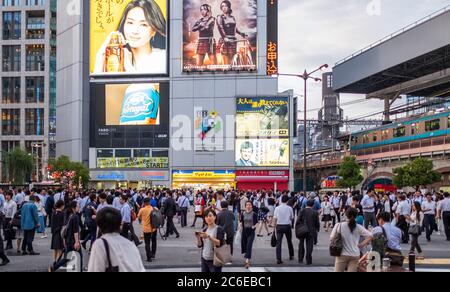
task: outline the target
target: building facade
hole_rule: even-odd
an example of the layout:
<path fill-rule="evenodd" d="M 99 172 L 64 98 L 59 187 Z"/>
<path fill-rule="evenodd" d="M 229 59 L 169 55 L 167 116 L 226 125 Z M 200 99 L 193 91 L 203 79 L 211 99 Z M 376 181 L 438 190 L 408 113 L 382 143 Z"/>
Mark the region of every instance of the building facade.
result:
<path fill-rule="evenodd" d="M 224 68 L 226 53 L 233 49 L 221 47 L 222 54 L 216 54 L 216 60 L 203 56 L 204 64 L 211 64 L 198 71 L 198 64 L 193 61 L 193 56 L 201 57 L 201 52 L 219 48 L 219 28 L 214 28 L 214 44 L 190 40 L 197 35 L 195 29 L 201 4 L 209 3 L 219 26 L 221 17 L 217 17 L 221 1 L 215 0 L 204 1 L 190 0 L 150 1 L 158 4 L 167 20 L 166 44 L 160 43 L 159 52 L 166 50 L 167 58 L 167 71 L 165 66 L 140 68 L 148 74 L 98 74 L 99 67 L 92 64 L 94 57 L 96 63 L 102 62 L 95 53 L 100 44 L 94 35 L 107 29 L 108 24 L 97 22 L 100 11 L 108 5 L 109 1 L 97 1 L 97 6 L 92 9 L 90 2 L 62 0 L 58 2 L 58 12 L 67 16 L 58 18 L 58 43 L 73 43 L 72 47 L 58 46 L 57 90 L 58 94 L 57 108 L 58 128 L 63 130 L 57 132 L 57 155 L 69 155 L 72 160 L 85 162 L 90 167 L 92 184 L 97 188 L 163 186 L 205 188 L 250 187 L 288 189 L 293 187 L 292 140 L 294 133 L 294 100 L 291 92 L 278 94 L 278 79 L 271 76 L 268 61 L 276 57 L 268 39 L 268 27 L 272 20 L 268 20 L 269 5 L 267 1 L 232 1 L 232 7 L 238 26 L 245 25 L 245 33 L 237 37 L 235 50 L 241 53 L 233 57 L 233 64 L 240 64 L 240 57 L 254 59 L 244 64 L 245 70 L 214 70 L 210 68 Z M 156 93 L 160 112 L 148 113 L 148 119 L 138 121 L 127 114 L 134 108 L 128 105 L 129 97 L 143 91 Z M 274 116 L 280 117 L 276 125 L 261 119 L 256 126 L 260 132 L 244 127 L 246 118 L 260 119 L 264 111 L 272 122 Z M 246 15 L 251 15 L 244 24 L 241 20 Z M 156 47 L 156 39 L 151 43 Z"/>
<path fill-rule="evenodd" d="M 55 157 L 56 81 L 56 0 L 3 0 L 0 4 L 0 31 L 2 31 L 0 53 L 2 57 L 2 64 L 0 71 L 2 89 L 0 107 L 2 123 L 0 139 L 2 160 L 7 152 L 19 147 L 32 154 L 36 165 L 29 179 L 36 181 L 48 180 L 47 169 L 49 158 Z M 6 164 L 2 163 L 1 171 L 1 181 L 8 182 L 10 178 L 5 168 Z"/>

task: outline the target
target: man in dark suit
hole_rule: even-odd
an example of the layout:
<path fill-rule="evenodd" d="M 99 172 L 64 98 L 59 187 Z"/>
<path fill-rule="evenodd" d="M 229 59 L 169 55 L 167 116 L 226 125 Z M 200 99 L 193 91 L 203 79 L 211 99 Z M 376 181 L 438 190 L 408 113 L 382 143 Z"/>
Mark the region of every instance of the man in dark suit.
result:
<path fill-rule="evenodd" d="M 166 231 L 165 236 L 167 239 L 171 233 L 175 233 L 177 238 L 181 237 L 180 236 L 174 224 L 173 219 L 176 213 L 176 204 L 173 198 L 172 199 L 172 194 L 169 190 L 166 194 L 166 199 L 163 205 L 163 211 L 164 209 L 163 215 L 166 216 L 167 221 L 166 222 L 167 226 L 166 227 Z"/>
<path fill-rule="evenodd" d="M 319 217 L 317 212 L 313 208 L 314 204 L 314 200 L 308 200 L 306 208 L 301 210 L 295 227 L 296 233 L 300 241 L 299 246 L 299 263 L 303 263 L 303 260 L 305 256 L 305 241 L 306 243 L 306 265 L 312 265 L 312 255 L 314 243 L 314 239 L 320 227 Z"/>
<path fill-rule="evenodd" d="M 233 254 L 234 231 L 233 224 L 234 226 L 234 220 L 235 218 L 233 212 L 228 209 L 229 204 L 227 204 L 229 203 L 225 200 L 221 202 L 221 208 L 222 210 L 218 213 L 217 218 L 217 225 L 221 226 L 223 229 L 226 235 L 226 244 L 230 245 L 231 254 Z"/>

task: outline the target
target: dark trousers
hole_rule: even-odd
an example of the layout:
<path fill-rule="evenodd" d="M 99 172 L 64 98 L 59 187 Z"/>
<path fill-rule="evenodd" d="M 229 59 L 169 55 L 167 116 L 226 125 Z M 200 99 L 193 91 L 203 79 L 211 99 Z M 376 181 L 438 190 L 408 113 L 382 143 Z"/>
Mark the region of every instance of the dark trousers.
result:
<path fill-rule="evenodd" d="M 427 240 L 431 240 L 431 236 L 436 226 L 435 215 L 431 214 L 425 214 L 424 217 L 424 225 L 426 233 L 426 236 Z"/>
<path fill-rule="evenodd" d="M 203 216 L 198 216 L 196 215 L 193 222 L 192 227 L 195 227 L 196 222 L 198 218 L 201 218 L 203 223 L 202 224 L 202 228 L 205 227 L 205 222 Z"/>
<path fill-rule="evenodd" d="M 2 234 L 0 231 L 0 259 L 4 262 L 8 261 L 8 259 L 6 255 L 5 256 L 4 248 L 4 244 Z"/>
<path fill-rule="evenodd" d="M 139 240 L 137 236 L 135 235 L 134 230 L 134 229 L 131 223 L 123 223 L 121 234 L 124 238 L 128 239 L 131 241 L 135 241 L 133 242 L 137 245 L 139 244 Z M 131 238 L 130 240 L 129 233 L 131 233 Z"/>
<path fill-rule="evenodd" d="M 13 247 L 12 240 L 13 240 L 15 236 L 15 232 L 14 227 L 10 223 L 12 219 L 6 219 L 4 227 L 5 240 L 7 241 L 6 248 L 7 249 L 12 249 Z"/>
<path fill-rule="evenodd" d="M 178 237 L 179 235 L 179 234 L 174 224 L 173 220 L 173 216 L 171 217 L 170 218 L 168 215 L 166 224 L 167 224 L 166 228 L 166 232 L 165 237 L 168 237 L 171 233 L 175 233 Z"/>
<path fill-rule="evenodd" d="M 243 228 L 242 232 L 241 243 L 241 250 L 242 254 L 244 254 L 246 259 L 251 259 L 252 257 L 252 252 L 253 244 L 255 237 L 255 230 L 252 228 Z"/>
<path fill-rule="evenodd" d="M 448 211 L 446 211 L 442 213 L 442 215 L 444 227 L 445 232 L 447 240 L 450 240 L 450 212 Z"/>
<path fill-rule="evenodd" d="M 283 236 L 285 235 L 287 239 L 289 252 L 290 257 L 294 257 L 294 250 L 292 240 L 292 232 L 291 225 L 277 225 L 276 229 L 277 235 L 276 255 L 277 259 L 281 261 L 282 257 L 282 244 Z"/>
<path fill-rule="evenodd" d="M 187 214 L 188 208 L 184 207 L 182 208 L 180 208 L 181 222 L 181 227 L 186 227 L 187 225 Z"/>
<path fill-rule="evenodd" d="M 89 232 L 84 241 L 83 242 L 85 245 L 90 239 L 91 243 L 91 249 L 93 244 L 96 241 L 97 237 L 97 227 L 94 222 L 94 224 L 88 224 L 87 227 L 89 231 Z"/>
<path fill-rule="evenodd" d="M 401 215 L 398 217 L 398 221 L 397 226 L 402 232 L 402 239 L 403 243 L 407 243 L 409 242 L 408 227 L 408 225 L 405 216 Z"/>
<path fill-rule="evenodd" d="M 156 231 L 152 233 L 144 233 L 144 237 L 146 256 L 148 261 L 151 261 L 151 258 L 155 256 L 157 248 L 157 231 Z"/>
<path fill-rule="evenodd" d="M 299 247 L 299 262 L 303 262 L 303 260 L 305 257 L 305 242 L 306 244 L 306 262 L 308 265 L 312 264 L 312 255 L 314 243 L 314 236 L 310 234 L 308 234 L 304 237 L 300 238 Z"/>
<path fill-rule="evenodd" d="M 373 212 L 365 212 L 363 213 L 364 217 L 364 227 L 367 229 L 370 224 L 372 227 L 376 227 L 378 225 L 376 220 L 375 213 Z"/>
<path fill-rule="evenodd" d="M 201 272 L 204 273 L 221 273 L 222 271 L 222 267 L 215 267 L 213 263 L 213 260 L 208 261 L 202 258 L 201 261 Z"/>
<path fill-rule="evenodd" d="M 337 223 L 340 223 L 341 221 L 339 209 L 340 211 L 340 208 L 334 208 L 335 216 L 332 218 L 333 226 L 336 224 L 336 220 L 337 218 Z"/>
<path fill-rule="evenodd" d="M 411 245 L 410 252 L 412 255 L 415 251 L 416 248 L 418 252 L 418 253 L 422 253 L 422 250 L 418 242 L 419 235 L 411 235 Z"/>
<path fill-rule="evenodd" d="M 33 246 L 32 244 L 34 240 L 35 234 L 35 229 L 31 230 L 23 230 L 23 235 L 22 248 L 22 252 L 27 252 L 25 251 L 32 252 L 33 252 Z"/>

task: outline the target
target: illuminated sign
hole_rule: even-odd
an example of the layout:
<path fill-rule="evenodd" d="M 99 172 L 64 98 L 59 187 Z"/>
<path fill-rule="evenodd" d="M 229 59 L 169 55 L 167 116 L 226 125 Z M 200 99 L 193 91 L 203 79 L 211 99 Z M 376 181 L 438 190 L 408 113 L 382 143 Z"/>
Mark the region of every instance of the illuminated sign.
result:
<path fill-rule="evenodd" d="M 274 75 L 278 74 L 278 60 L 279 56 L 278 55 L 279 51 L 278 44 L 278 0 L 267 0 L 267 75 Z"/>

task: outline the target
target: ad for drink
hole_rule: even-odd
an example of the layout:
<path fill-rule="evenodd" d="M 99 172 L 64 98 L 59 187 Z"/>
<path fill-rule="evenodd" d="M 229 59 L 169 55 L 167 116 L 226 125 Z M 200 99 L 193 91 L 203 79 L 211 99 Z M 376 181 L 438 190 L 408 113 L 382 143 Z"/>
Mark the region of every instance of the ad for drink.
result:
<path fill-rule="evenodd" d="M 219 71 L 253 71 L 257 70 L 257 0 L 183 0 L 184 13 L 183 14 L 183 69 L 185 72 L 198 71 L 202 72 L 207 71 L 212 72 Z"/>
<path fill-rule="evenodd" d="M 92 76 L 101 75 L 136 75 L 140 74 L 151 75 L 166 75 L 168 71 L 168 9 L 167 0 L 120 0 L 116 1 L 104 0 L 90 1 L 90 71 Z"/>

